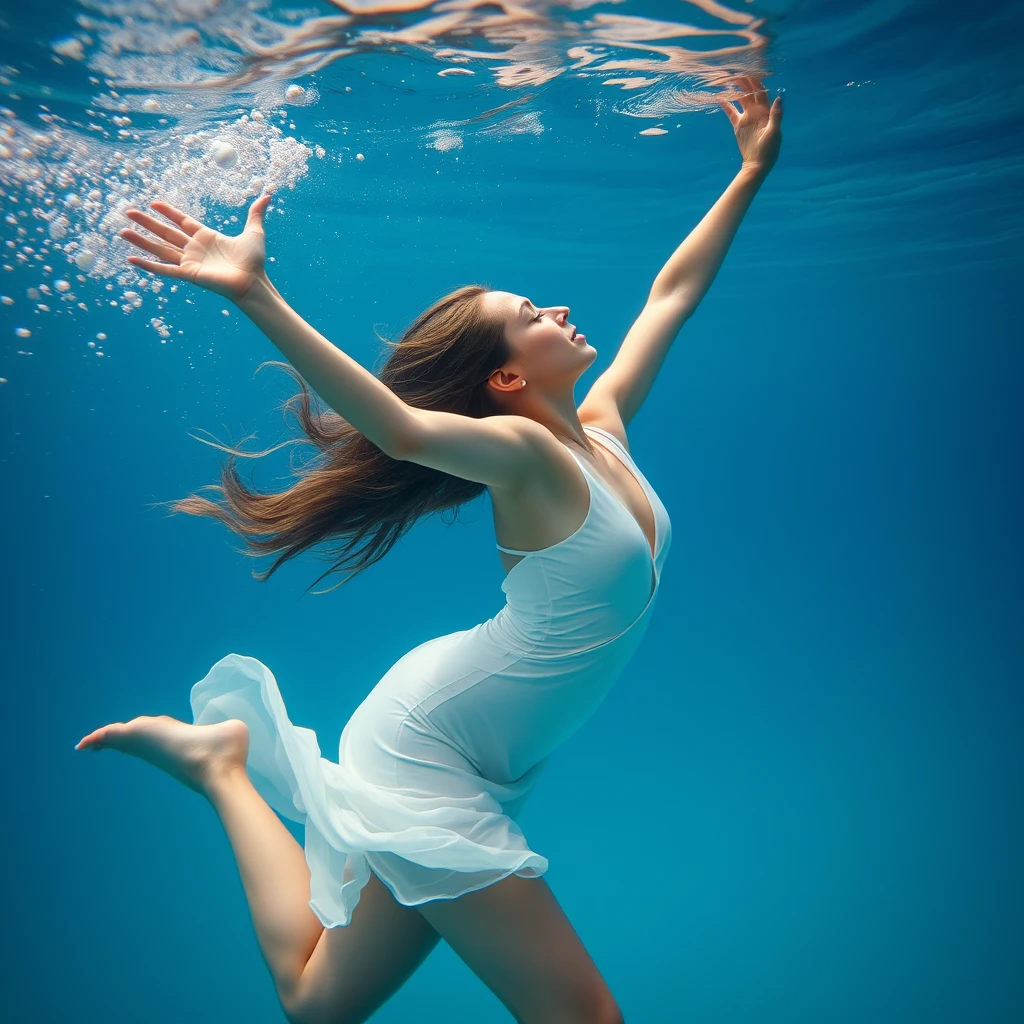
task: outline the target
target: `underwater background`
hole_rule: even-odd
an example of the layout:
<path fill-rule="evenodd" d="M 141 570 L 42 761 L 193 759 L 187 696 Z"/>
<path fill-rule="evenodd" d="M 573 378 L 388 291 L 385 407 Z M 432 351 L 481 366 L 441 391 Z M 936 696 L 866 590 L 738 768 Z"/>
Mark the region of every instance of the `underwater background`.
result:
<path fill-rule="evenodd" d="M 1024 269 L 1024 4 L 652 0 L 495 3 L 85 0 L 0 7 L 0 488 L 2 496 L 5 836 L 2 1018 L 14 1021 L 284 1021 L 257 945 L 234 860 L 216 815 L 203 799 L 138 759 L 72 749 L 94 727 L 148 713 L 190 719 L 189 690 L 227 652 L 256 656 L 274 671 L 294 723 L 315 729 L 329 758 L 347 717 L 395 660 L 423 640 L 477 624 L 500 609 L 502 573 L 485 495 L 452 521 L 424 520 L 376 567 L 327 594 L 305 593 L 327 563 L 301 557 L 261 584 L 224 527 L 154 507 L 216 481 L 222 454 L 193 437 L 266 447 L 296 434 L 276 408 L 293 390 L 283 372 L 255 367 L 281 355 L 237 309 L 211 293 L 153 278 L 126 264 L 123 208 L 163 198 L 233 235 L 262 187 L 276 192 L 266 223 L 271 280 L 307 321 L 370 369 L 418 312 L 452 288 L 475 281 L 561 306 L 599 352 L 576 396 L 609 364 L 663 263 L 719 196 L 740 166 L 732 129 L 715 101 L 737 74 L 758 74 L 786 106 L 781 157 L 751 206 L 714 285 L 680 335 L 629 435 L 631 451 L 672 515 L 673 543 L 647 638 L 603 706 L 553 757 L 519 821 L 532 848 L 551 861 L 546 877 L 630 1021 L 773 1024 L 835 1022 L 1014 1022 L 1024 1019 L 1022 859 L 1024 623 L 1021 280 Z M 509 1020 L 498 1000 L 443 942 L 373 1019 L 381 1024 Z M 288 449 L 239 467 L 267 491 L 286 484 Z"/>

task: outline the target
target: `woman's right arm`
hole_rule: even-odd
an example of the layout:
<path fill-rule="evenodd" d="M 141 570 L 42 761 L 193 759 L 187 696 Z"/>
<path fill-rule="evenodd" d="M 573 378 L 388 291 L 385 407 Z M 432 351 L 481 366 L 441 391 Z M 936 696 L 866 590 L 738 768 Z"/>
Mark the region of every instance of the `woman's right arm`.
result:
<path fill-rule="evenodd" d="M 387 454 L 397 458 L 404 447 L 409 407 L 386 385 L 307 323 L 284 299 L 265 274 L 261 274 L 236 304 L 283 354 L 315 392 L 332 408 Z"/>
<path fill-rule="evenodd" d="M 493 486 L 515 488 L 527 476 L 536 472 L 546 445 L 550 448 L 551 432 L 526 416 L 502 415 L 479 418 L 409 406 L 385 384 L 312 327 L 290 307 L 264 273 L 236 304 L 283 354 L 316 393 L 355 428 L 392 458 L 424 465 L 467 479 Z"/>
<path fill-rule="evenodd" d="M 158 200 L 150 205 L 171 224 L 131 207 L 125 211 L 127 218 L 150 231 L 149 236 L 128 228 L 119 233 L 133 245 L 165 262 L 130 255 L 127 259 L 137 267 L 158 275 L 187 281 L 230 299 L 261 329 L 319 396 L 351 425 L 391 457 L 428 466 L 462 478 L 494 486 L 514 488 L 541 466 L 549 465 L 553 435 L 539 423 L 522 416 L 472 417 L 411 407 L 390 388 L 304 321 L 286 302 L 266 275 L 263 217 L 271 198 L 265 194 L 251 204 L 244 230 L 239 236 L 224 236 L 169 204 Z"/>

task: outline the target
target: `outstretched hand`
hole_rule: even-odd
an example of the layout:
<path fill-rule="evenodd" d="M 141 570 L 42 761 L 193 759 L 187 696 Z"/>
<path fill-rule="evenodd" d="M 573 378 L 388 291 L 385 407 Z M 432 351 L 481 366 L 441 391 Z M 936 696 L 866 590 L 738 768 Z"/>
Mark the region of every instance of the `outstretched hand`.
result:
<path fill-rule="evenodd" d="M 781 126 L 783 113 L 781 96 L 777 96 L 769 108 L 766 90 L 760 79 L 749 77 L 736 78 L 736 84 L 743 92 L 743 97 L 737 108 L 731 101 L 717 100 L 733 127 L 741 153 L 743 165 L 767 174 L 776 163 L 781 143 Z"/>
<path fill-rule="evenodd" d="M 173 223 L 168 224 L 138 210 L 128 208 L 124 215 L 148 230 L 156 239 L 128 228 L 117 233 L 137 247 L 166 262 L 159 262 L 132 255 L 127 257 L 129 263 L 158 275 L 188 281 L 235 301 L 244 296 L 263 273 L 266 254 L 263 216 L 272 197 L 264 193 L 251 204 L 244 229 L 239 236 L 226 236 L 210 228 L 162 200 L 151 203 L 151 208 Z"/>

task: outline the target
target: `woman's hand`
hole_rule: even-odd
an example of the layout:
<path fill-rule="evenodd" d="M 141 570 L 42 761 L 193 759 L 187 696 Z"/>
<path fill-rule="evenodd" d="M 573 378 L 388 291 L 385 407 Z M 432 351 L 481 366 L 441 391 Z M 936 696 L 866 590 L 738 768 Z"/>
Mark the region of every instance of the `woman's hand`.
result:
<path fill-rule="evenodd" d="M 159 275 L 188 281 L 237 302 L 248 292 L 256 281 L 264 275 L 265 243 L 263 216 L 271 199 L 271 194 L 263 194 L 251 204 L 243 232 L 236 236 L 226 236 L 206 226 L 164 201 L 153 202 L 150 207 L 172 222 L 174 227 L 136 209 L 127 209 L 124 214 L 157 237 L 151 238 L 129 228 L 117 233 L 139 248 L 166 261 L 162 263 L 132 255 L 126 258 L 134 265 Z"/>
<path fill-rule="evenodd" d="M 736 79 L 737 85 L 745 92 L 739 110 L 729 101 L 717 100 L 733 126 L 741 153 L 743 166 L 756 170 L 765 176 L 775 164 L 781 144 L 782 100 L 779 95 L 769 107 L 767 100 L 767 93 L 761 81 L 755 78 L 743 77 Z"/>

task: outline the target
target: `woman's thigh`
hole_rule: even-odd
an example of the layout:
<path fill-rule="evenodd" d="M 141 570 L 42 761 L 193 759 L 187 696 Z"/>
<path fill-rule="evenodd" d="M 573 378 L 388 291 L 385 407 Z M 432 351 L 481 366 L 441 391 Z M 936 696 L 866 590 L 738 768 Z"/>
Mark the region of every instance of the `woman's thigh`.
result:
<path fill-rule="evenodd" d="M 517 1021 L 527 1024 L 583 1024 L 614 1024 L 622 1019 L 612 994 L 544 879 L 511 875 L 497 883 L 454 899 L 437 899 L 417 906 L 421 915 L 510 1010 Z"/>
<path fill-rule="evenodd" d="M 440 936 L 416 909 L 399 903 L 384 883 L 371 871 L 369 880 L 362 890 L 348 926 L 324 930 L 296 986 L 292 997 L 283 1003 L 287 1017 L 298 1024 L 355 1024 L 366 1020 L 402 986 L 438 943 Z"/>

